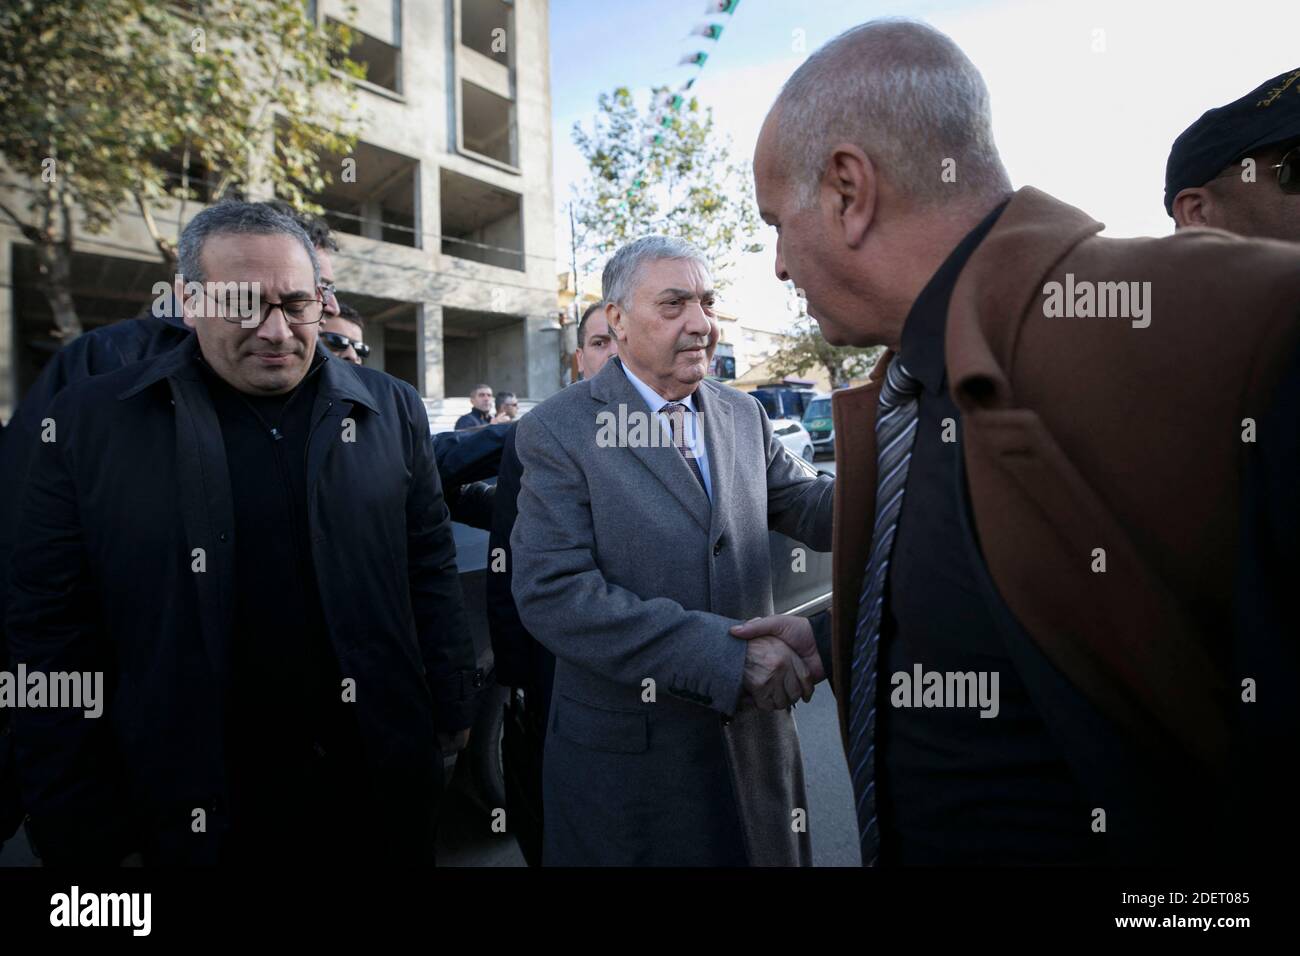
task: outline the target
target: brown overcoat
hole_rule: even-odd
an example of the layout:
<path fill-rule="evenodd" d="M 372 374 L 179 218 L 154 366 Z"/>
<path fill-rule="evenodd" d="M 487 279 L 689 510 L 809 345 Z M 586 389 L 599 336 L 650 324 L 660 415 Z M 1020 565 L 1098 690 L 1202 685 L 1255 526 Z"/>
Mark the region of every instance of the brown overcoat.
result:
<path fill-rule="evenodd" d="M 1135 741 L 1172 741 L 1201 766 L 1221 768 L 1227 751 L 1227 691 L 1240 677 L 1227 671 L 1245 422 L 1262 417 L 1281 369 L 1300 335 L 1300 245 L 1244 239 L 1214 230 L 1189 230 L 1166 238 L 1100 238 L 1102 223 L 1034 188 L 1018 191 L 958 277 L 946 322 L 947 383 L 961 412 L 963 457 L 979 546 L 1000 596 L 1046 657 L 1104 714 Z M 837 393 L 833 401 L 837 470 L 834 537 L 833 678 L 845 740 L 854 623 L 875 508 L 875 415 L 887 352 L 866 385 Z M 1045 314 L 1045 284 L 1086 282 L 1149 282 L 1149 325 L 1119 317 L 1055 317 Z"/>

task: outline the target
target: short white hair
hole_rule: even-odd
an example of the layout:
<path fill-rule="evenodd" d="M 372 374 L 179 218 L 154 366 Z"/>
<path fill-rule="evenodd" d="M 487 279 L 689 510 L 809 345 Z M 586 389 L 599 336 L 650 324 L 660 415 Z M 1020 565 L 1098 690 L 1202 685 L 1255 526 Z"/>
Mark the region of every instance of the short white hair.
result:
<path fill-rule="evenodd" d="M 638 273 L 646 262 L 662 260 L 690 260 L 698 263 L 708 275 L 712 272 L 707 256 L 697 247 L 684 239 L 653 235 L 640 238 L 620 247 L 605 265 L 602 275 L 602 299 L 606 302 L 612 302 L 627 309 L 629 300 L 636 287 Z"/>
<path fill-rule="evenodd" d="M 1009 193 L 1010 182 L 993 141 L 989 94 L 980 72 L 951 39 L 927 24 L 905 19 L 892 18 L 869 21 L 842 33 L 811 55 L 788 80 L 778 98 L 778 139 L 786 173 L 803 207 L 813 204 L 833 145 L 846 141 L 860 147 L 900 193 L 921 204 Z M 944 176 L 945 167 L 956 173 L 954 181 Z"/>

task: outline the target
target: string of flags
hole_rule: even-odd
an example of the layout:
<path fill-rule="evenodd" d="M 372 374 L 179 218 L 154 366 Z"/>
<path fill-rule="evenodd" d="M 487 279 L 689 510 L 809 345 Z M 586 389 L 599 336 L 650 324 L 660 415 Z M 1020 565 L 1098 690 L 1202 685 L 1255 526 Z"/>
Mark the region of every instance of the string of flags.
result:
<path fill-rule="evenodd" d="M 677 66 L 694 66 L 697 72 L 676 90 L 666 89 L 658 92 L 652 102 L 651 115 L 655 125 L 660 131 L 646 134 L 644 141 L 647 146 L 657 146 L 663 143 L 663 129 L 671 126 L 678 112 L 686 102 L 686 95 L 692 88 L 709 56 L 707 51 L 701 50 L 682 57 Z M 705 16 L 732 16 L 741 0 L 710 0 L 705 10 Z M 723 33 L 724 24 L 719 22 L 706 22 L 697 25 L 689 35 L 702 37 L 716 43 Z M 646 176 L 654 172 L 654 166 L 650 170 L 638 176 L 626 191 L 625 196 L 619 205 L 626 207 L 647 185 Z"/>
<path fill-rule="evenodd" d="M 677 66 L 694 66 L 697 72 L 676 90 L 663 90 L 655 96 L 652 106 L 652 115 L 659 127 L 667 127 L 673 122 L 674 116 L 685 103 L 687 94 L 693 87 L 709 57 L 708 50 L 699 50 L 682 56 Z M 688 35 L 702 37 L 716 44 L 722 35 L 725 23 L 711 21 L 697 24 Z M 741 0 L 709 0 L 704 13 L 709 17 L 733 16 Z M 653 133 L 646 136 L 647 145 L 659 145 L 663 139 L 662 133 Z"/>

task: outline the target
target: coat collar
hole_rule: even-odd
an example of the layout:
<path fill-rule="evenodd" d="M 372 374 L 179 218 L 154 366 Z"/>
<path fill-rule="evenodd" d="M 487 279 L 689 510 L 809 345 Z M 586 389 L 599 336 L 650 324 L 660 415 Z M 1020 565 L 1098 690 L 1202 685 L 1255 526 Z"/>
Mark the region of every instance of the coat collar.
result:
<path fill-rule="evenodd" d="M 138 378 L 116 397 L 120 400 L 128 399 L 163 380 L 199 380 L 201 372 L 197 363 L 201 356 L 197 336 L 191 335 L 188 339 L 146 363 Z M 379 404 L 352 365 L 338 358 L 318 343 L 316 354 L 324 359 L 320 369 L 321 377 L 319 395 L 331 399 L 346 400 L 363 406 L 375 414 L 380 412 Z"/>
<path fill-rule="evenodd" d="M 1034 297 L 1041 295 L 1041 282 L 1050 269 L 1080 242 L 1102 230 L 1105 224 L 1033 187 L 1025 187 L 1016 192 L 984 240 L 974 250 L 956 282 L 949 305 L 944 359 L 953 396 L 964 412 L 973 407 L 1009 408 L 1014 404 L 1007 374 L 1021 322 L 1006 320 L 1006 316 L 1024 317 Z"/>

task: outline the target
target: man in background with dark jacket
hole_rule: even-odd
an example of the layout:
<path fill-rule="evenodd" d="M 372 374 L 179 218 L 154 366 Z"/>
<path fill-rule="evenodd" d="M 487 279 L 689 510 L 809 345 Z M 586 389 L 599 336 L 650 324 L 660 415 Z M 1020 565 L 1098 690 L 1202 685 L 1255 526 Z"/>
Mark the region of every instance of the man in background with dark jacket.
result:
<path fill-rule="evenodd" d="M 542 787 L 541 766 L 555 665 L 554 655 L 530 635 L 520 620 L 512 593 L 512 562 L 510 538 L 518 512 L 517 504 L 523 468 L 515 448 L 515 431 L 512 427 L 506 436 L 493 501 L 493 513 L 489 544 L 489 573 L 486 580 L 487 612 L 493 648 L 497 683 L 511 689 L 503 751 L 508 824 L 530 866 L 541 865 L 542 819 Z M 600 301 L 586 308 L 578 324 L 575 356 L 582 378 L 593 378 L 617 351 Z M 505 559 L 498 566 L 492 557 L 499 554 Z"/>
<path fill-rule="evenodd" d="M 7 621 L 12 658 L 30 674 L 104 674 L 109 704 L 98 720 L 68 706 L 15 710 L 14 743 L 36 848 L 48 863 L 114 863 L 138 851 L 147 863 L 432 862 L 443 753 L 466 743 L 476 680 L 473 649 L 465 628 L 450 525 L 434 463 L 427 417 L 415 390 L 392 377 L 344 363 L 316 345 L 324 304 L 315 252 L 299 224 L 262 204 L 225 203 L 199 213 L 182 235 L 177 296 L 196 335 L 155 359 L 71 386 L 47 410 L 57 433 L 36 447 L 20 516 Z M 231 282 L 258 284 L 259 308 L 245 312 L 214 291 Z M 332 507 L 332 494 L 348 488 L 348 507 Z"/>

